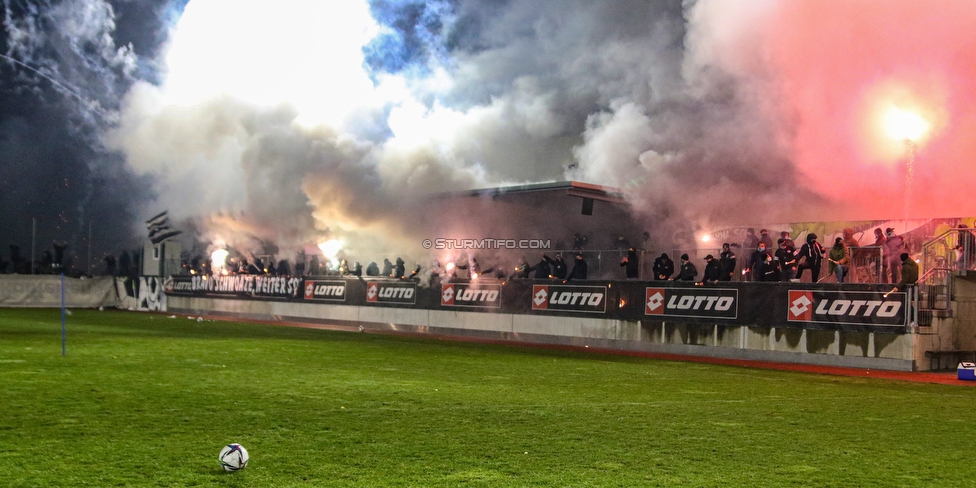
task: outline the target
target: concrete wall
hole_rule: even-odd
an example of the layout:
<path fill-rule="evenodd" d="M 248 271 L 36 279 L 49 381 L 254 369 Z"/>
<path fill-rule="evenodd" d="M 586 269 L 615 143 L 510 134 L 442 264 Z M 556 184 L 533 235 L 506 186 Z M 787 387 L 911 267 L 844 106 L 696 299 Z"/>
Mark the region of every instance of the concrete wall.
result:
<path fill-rule="evenodd" d="M 370 329 L 489 338 L 537 343 L 598 347 L 612 349 L 712 357 L 877 369 L 911 371 L 915 365 L 915 334 L 888 334 L 869 332 L 831 331 L 726 325 L 696 324 L 642 320 L 636 321 L 580 317 L 488 313 L 312 303 L 182 297 L 170 295 L 167 310 L 180 313 L 229 315 L 258 319 L 359 326 Z"/>
<path fill-rule="evenodd" d="M 940 316 L 937 311 L 930 327 L 920 327 L 916 338 L 915 359 L 920 369 L 953 369 L 959 361 L 971 361 L 976 359 L 976 278 L 971 273 L 967 276 L 954 276 L 952 286 L 953 296 L 950 302 L 951 309 Z M 958 351 L 958 353 L 945 354 L 940 357 L 932 357 L 926 354 L 930 351 Z"/>

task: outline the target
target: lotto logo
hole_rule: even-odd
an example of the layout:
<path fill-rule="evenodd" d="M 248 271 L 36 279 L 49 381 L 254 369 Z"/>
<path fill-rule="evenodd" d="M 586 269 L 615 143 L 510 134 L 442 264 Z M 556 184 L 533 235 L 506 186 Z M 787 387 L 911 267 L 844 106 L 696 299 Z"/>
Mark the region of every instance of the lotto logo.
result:
<path fill-rule="evenodd" d="M 792 321 L 811 321 L 813 313 L 813 291 L 789 290 L 789 297 L 790 302 L 789 311 L 789 315 L 788 319 Z"/>
<path fill-rule="evenodd" d="M 379 287 L 378 283 L 372 282 L 367 285 L 366 296 L 368 302 L 377 302 L 378 296 L 378 291 Z"/>
<path fill-rule="evenodd" d="M 646 288 L 645 313 L 647 315 L 660 315 L 664 313 L 665 293 L 664 289 L 656 288 Z"/>
<path fill-rule="evenodd" d="M 533 290 L 531 298 L 531 310 L 562 311 L 592 313 L 606 313 L 606 304 L 607 286 L 555 285 L 533 285 Z"/>
<path fill-rule="evenodd" d="M 345 282 L 341 281 L 306 280 L 304 288 L 304 298 L 308 300 L 320 300 L 341 302 L 345 302 L 346 286 Z"/>
<path fill-rule="evenodd" d="M 501 286 L 497 284 L 490 284 L 480 283 L 476 285 L 460 283 L 456 284 L 442 284 L 441 303 L 442 306 L 472 307 L 485 308 L 500 308 Z"/>
<path fill-rule="evenodd" d="M 454 296 L 455 284 L 442 284 L 441 305 L 454 305 Z"/>
<path fill-rule="evenodd" d="M 646 287 L 645 292 L 645 315 L 649 316 L 674 317 L 694 317 L 714 319 L 736 319 L 737 311 L 738 291 L 734 289 L 714 288 L 656 288 Z"/>
<path fill-rule="evenodd" d="M 542 285 L 533 285 L 532 306 L 532 310 L 543 310 L 547 309 L 548 301 L 548 286 Z"/>

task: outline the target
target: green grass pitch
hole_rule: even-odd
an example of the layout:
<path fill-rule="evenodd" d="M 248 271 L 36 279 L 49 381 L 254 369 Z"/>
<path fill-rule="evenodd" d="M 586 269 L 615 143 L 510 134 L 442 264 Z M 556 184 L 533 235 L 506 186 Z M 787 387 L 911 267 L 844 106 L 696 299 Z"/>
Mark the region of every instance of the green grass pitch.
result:
<path fill-rule="evenodd" d="M 976 389 L 970 388 L 751 369 L 574 352 L 213 321 L 116 311 L 76 310 L 68 319 L 68 356 L 61 357 L 59 310 L 0 309 L 0 486 L 623 486 L 972 486 L 976 476 L 971 447 L 976 439 Z M 237 473 L 223 473 L 216 459 L 221 446 L 238 441 L 251 452 L 249 468 Z"/>

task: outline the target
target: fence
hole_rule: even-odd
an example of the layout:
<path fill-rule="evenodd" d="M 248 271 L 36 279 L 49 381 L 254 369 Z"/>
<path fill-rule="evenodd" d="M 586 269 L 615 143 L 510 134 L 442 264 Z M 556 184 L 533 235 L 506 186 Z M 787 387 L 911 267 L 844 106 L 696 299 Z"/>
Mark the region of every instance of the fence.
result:
<path fill-rule="evenodd" d="M 886 283 L 888 280 L 882 279 L 884 271 L 881 248 L 877 246 L 858 246 L 852 250 L 851 270 L 846 281 L 852 283 Z M 679 265 L 678 257 L 686 253 L 699 271 L 698 280 L 704 271 L 704 257 L 710 254 L 717 260 L 721 253 L 721 249 L 715 249 L 677 250 L 673 250 L 671 257 L 676 263 L 676 272 Z M 748 268 L 754 250 L 743 250 L 739 248 L 732 251 L 736 254 L 736 263 L 731 281 L 751 281 L 750 277 L 745 274 L 744 270 Z M 821 282 L 837 281 L 828 272 L 828 261 L 824 258 L 820 274 L 814 281 Z M 769 251 L 771 255 L 775 254 L 775 249 Z M 801 263 L 802 258 L 798 258 Z M 808 277 L 810 272 L 806 272 Z"/>
<path fill-rule="evenodd" d="M 920 307 L 924 310 L 949 310 L 953 291 L 951 278 L 954 272 L 964 275 L 976 267 L 976 237 L 970 229 L 963 228 L 948 230 L 924 243 L 923 248 L 921 267 L 923 272 L 919 279 Z"/>
<path fill-rule="evenodd" d="M 625 278 L 625 270 L 621 263 L 622 259 L 628 255 L 628 249 L 592 250 L 561 250 L 545 250 L 545 254 L 551 258 L 561 255 L 567 267 L 567 273 L 573 269 L 576 254 L 581 253 L 587 264 L 587 274 L 589 280 L 616 280 Z M 312 262 L 312 256 L 298 257 L 305 267 L 302 276 L 339 276 L 338 264 L 316 257 L 319 266 L 313 270 Z M 511 275 L 519 260 L 514 253 L 495 260 L 487 259 L 481 263 L 483 272 L 490 268 L 493 275 L 497 273 L 505 277 Z M 652 270 L 653 256 L 643 249 L 636 249 L 640 261 L 638 279 L 647 280 L 652 276 Z M 420 274 L 424 275 L 431 270 L 422 266 Z M 414 268 L 406 267 L 405 273 L 410 274 Z M 534 266 L 539 261 L 537 256 L 533 262 L 527 263 Z M 458 274 L 467 278 L 467 272 Z"/>

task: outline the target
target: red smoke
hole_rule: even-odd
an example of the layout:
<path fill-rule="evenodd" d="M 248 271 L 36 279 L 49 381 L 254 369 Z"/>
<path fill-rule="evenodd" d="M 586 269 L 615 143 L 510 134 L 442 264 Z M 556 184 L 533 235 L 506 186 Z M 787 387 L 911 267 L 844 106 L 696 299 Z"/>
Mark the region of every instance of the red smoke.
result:
<path fill-rule="evenodd" d="M 832 199 L 851 203 L 845 218 L 879 219 L 911 217 L 976 215 L 976 199 L 972 195 L 976 180 L 976 27 L 976 3 L 972 0 L 941 0 L 935 3 L 916 0 L 864 0 L 851 2 L 812 0 L 792 0 L 778 3 L 765 24 L 762 55 L 771 62 L 774 77 L 782 83 L 782 120 L 795 121 L 795 161 L 809 187 Z M 931 124 L 928 133 L 917 141 L 914 181 L 909 215 L 905 214 L 905 165 L 909 145 L 885 134 L 881 116 L 892 107 L 916 112 Z"/>

